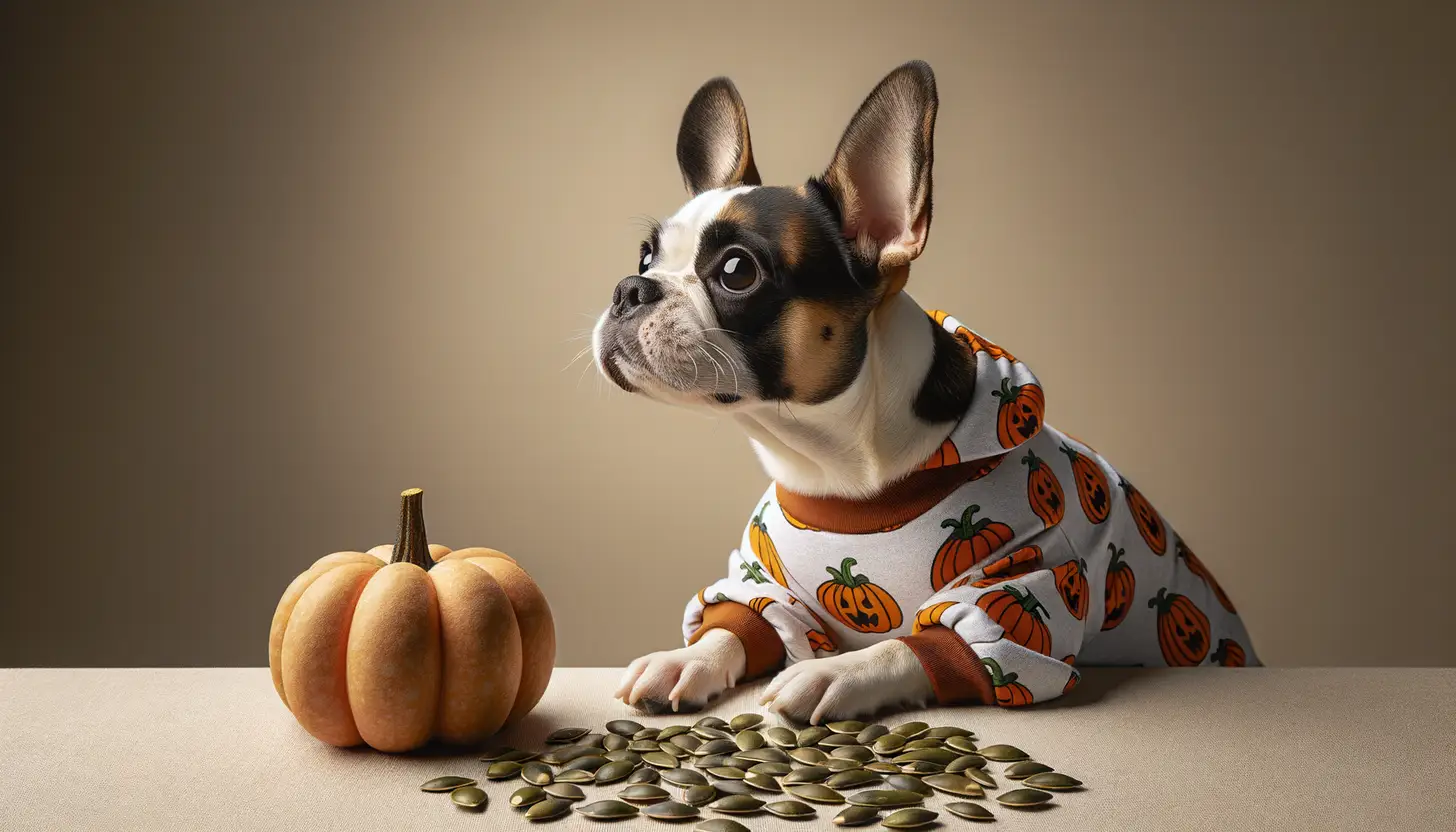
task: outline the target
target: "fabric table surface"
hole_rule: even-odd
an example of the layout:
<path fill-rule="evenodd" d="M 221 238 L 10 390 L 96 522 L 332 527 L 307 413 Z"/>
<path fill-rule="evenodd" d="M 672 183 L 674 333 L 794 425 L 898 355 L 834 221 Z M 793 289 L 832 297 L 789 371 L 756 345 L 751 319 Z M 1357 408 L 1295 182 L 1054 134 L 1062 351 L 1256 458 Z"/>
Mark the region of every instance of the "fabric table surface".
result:
<path fill-rule="evenodd" d="M 1088 668 L 1080 687 L 1060 701 L 1029 709 L 945 708 L 880 716 L 889 725 L 912 719 L 973 728 L 981 742 L 1019 745 L 1035 758 L 1086 781 L 1086 791 L 1059 794 L 1049 809 L 1021 813 L 985 799 L 999 830 L 1194 829 L 1241 830 L 1456 829 L 1456 782 L 1449 769 L 1456 750 L 1456 669 L 1293 669 L 1121 670 Z M 522 781 L 485 782 L 478 752 L 438 749 L 404 756 L 328 747 L 307 736 L 281 703 L 265 669 L 0 669 L 0 830 L 430 830 L 602 829 L 604 825 L 574 814 L 556 823 L 531 825 L 507 803 Z M 559 668 L 536 711 L 496 740 L 519 747 L 538 747 L 549 730 L 567 726 L 592 727 L 620 717 L 655 726 L 693 722 L 697 716 L 644 716 L 611 698 L 620 669 Z M 444 795 L 421 793 L 418 784 L 445 773 L 479 777 L 491 800 L 483 815 L 459 810 Z M 820 806 L 816 821 L 786 821 L 767 815 L 736 818 L 754 831 L 828 829 L 839 807 Z M 712 704 L 705 712 L 726 717 L 755 710 L 759 685 L 749 685 Z M 936 795 L 925 804 L 941 813 L 939 829 L 982 828 L 943 812 L 946 796 Z M 639 816 L 610 826 L 618 830 L 674 828 Z M 614 796 L 621 786 L 587 787 L 588 800 Z"/>

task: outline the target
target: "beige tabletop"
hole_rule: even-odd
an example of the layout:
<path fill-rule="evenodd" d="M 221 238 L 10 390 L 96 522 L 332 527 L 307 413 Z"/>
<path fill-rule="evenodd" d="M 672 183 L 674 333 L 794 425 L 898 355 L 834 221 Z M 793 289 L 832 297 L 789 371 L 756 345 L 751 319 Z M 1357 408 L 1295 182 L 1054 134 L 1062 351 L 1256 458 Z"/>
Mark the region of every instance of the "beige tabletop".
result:
<path fill-rule="evenodd" d="M 1016 743 L 1038 759 L 1085 780 L 1086 791 L 1060 795 L 1049 810 L 1020 814 L 985 799 L 998 821 L 983 828 L 941 812 L 941 829 L 1447 830 L 1456 828 L 1456 669 L 1087 670 L 1082 686 L 1059 704 L 1027 710 L 943 709 L 886 717 L 971 726 L 983 742 Z M 443 795 L 421 793 L 416 786 L 437 774 L 481 775 L 477 755 L 449 752 L 404 756 L 325 747 L 300 730 L 279 700 L 264 669 L 11 670 L 0 670 L 0 830 L 192 830 L 523 829 L 531 827 L 505 800 L 521 782 L 486 783 L 491 802 L 484 815 L 457 810 Z M 609 697 L 619 671 L 614 669 L 559 669 L 538 709 L 502 741 L 533 747 L 553 728 L 576 725 L 599 728 L 609 719 L 628 717 L 660 727 L 685 719 L 639 715 Z M 791 822 L 764 815 L 739 819 L 755 830 L 832 829 L 833 807 L 821 807 L 818 821 Z M 708 711 L 723 716 L 756 710 L 752 686 L 717 703 Z M 551 829 L 603 829 L 603 825 L 574 816 L 547 826 Z M 611 825 L 616 829 L 672 828 L 642 817 Z M 588 787 L 588 794 L 606 797 L 618 789 Z M 937 811 L 947 800 L 937 795 L 926 804 Z"/>

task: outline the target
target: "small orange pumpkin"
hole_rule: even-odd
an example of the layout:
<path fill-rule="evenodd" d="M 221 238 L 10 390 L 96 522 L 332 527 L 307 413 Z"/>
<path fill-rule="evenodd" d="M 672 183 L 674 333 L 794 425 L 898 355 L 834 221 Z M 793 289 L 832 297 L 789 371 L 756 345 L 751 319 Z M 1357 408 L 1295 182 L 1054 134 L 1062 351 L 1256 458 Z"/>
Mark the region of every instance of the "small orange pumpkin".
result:
<path fill-rule="evenodd" d="M 992 395 L 1000 400 L 997 419 L 997 438 L 1003 448 L 1013 448 L 1030 439 L 1041 430 L 1045 404 L 1043 391 L 1037 384 L 1029 383 L 1013 387 L 1009 378 L 1002 378 L 1001 389 L 992 391 Z"/>
<path fill-rule="evenodd" d="M 1043 618 L 1048 612 L 1034 594 L 1017 586 L 1008 584 L 1002 589 L 985 593 L 977 599 L 976 604 L 995 622 L 1002 627 L 1008 639 L 1038 653 L 1050 656 L 1051 634 Z"/>
<path fill-rule="evenodd" d="M 916 616 L 912 628 L 912 633 L 918 633 L 927 628 L 939 625 L 945 611 L 956 605 L 956 602 L 939 602 L 929 607 L 921 609 Z"/>
<path fill-rule="evenodd" d="M 970 583 L 973 587 L 982 588 L 994 585 L 1016 577 L 1020 577 L 1041 567 L 1043 560 L 1043 553 L 1039 546 L 1033 544 L 1024 547 L 984 567 L 982 571 L 982 577 Z M 971 576 L 967 576 L 952 584 L 952 588 L 963 586 L 969 581 Z"/>
<path fill-rule="evenodd" d="M 1110 511 L 1110 488 L 1105 473 L 1093 460 L 1064 444 L 1059 449 L 1070 458 L 1081 506 L 1090 523 L 1099 524 L 1106 520 Z"/>
<path fill-rule="evenodd" d="M 1246 667 L 1246 655 L 1244 649 L 1235 641 L 1231 639 L 1221 639 L 1211 657 L 1213 661 L 1224 667 Z"/>
<path fill-rule="evenodd" d="M 769 504 L 767 500 L 751 520 L 749 533 L 750 547 L 755 557 L 767 569 L 770 576 L 776 583 L 787 588 L 786 574 L 782 561 L 763 521 L 763 514 Z"/>
<path fill-rule="evenodd" d="M 998 662 L 990 658 L 982 658 L 982 663 L 987 669 L 991 678 L 997 702 L 999 706 L 1016 707 L 1034 704 L 1034 698 L 1029 688 L 1017 682 L 1017 673 L 1003 673 Z"/>
<path fill-rule="evenodd" d="M 1084 560 L 1076 559 L 1065 563 L 1052 569 L 1058 591 L 1071 615 L 1078 620 L 1084 620 L 1087 612 L 1089 588 L 1086 572 L 1086 566 Z"/>
<path fill-rule="evenodd" d="M 767 607 L 774 603 L 774 599 L 767 597 L 760 596 L 751 599 L 748 605 L 752 611 L 761 615 Z"/>
<path fill-rule="evenodd" d="M 961 460 L 956 446 L 950 439 L 946 439 L 938 449 L 919 467 L 922 471 L 952 465 L 959 464 Z"/>
<path fill-rule="evenodd" d="M 1041 518 L 1047 528 L 1057 525 L 1063 518 L 1065 509 L 1064 494 L 1061 486 L 1050 465 L 1046 464 L 1031 451 L 1021 460 L 1029 468 L 1027 489 L 1029 502 L 1034 513 Z"/>
<path fill-rule="evenodd" d="M 1126 552 L 1109 542 L 1108 547 L 1112 552 L 1106 578 L 1104 619 L 1101 630 L 1106 631 L 1117 627 L 1126 617 L 1130 611 L 1136 585 L 1136 579 L 1132 569 L 1120 559 Z"/>
<path fill-rule="evenodd" d="M 942 528 L 950 528 L 951 532 L 937 552 L 932 565 L 931 584 L 934 591 L 939 591 L 964 572 L 1012 540 L 1015 532 L 1005 524 L 984 518 L 973 522 L 974 514 L 980 510 L 980 506 L 972 504 L 966 508 L 960 520 L 949 518 L 941 523 Z"/>
<path fill-rule="evenodd" d="M 860 632 L 884 633 L 902 626 L 902 615 L 899 605 L 888 592 L 862 575 L 854 575 L 852 569 L 858 562 L 853 558 L 845 558 L 839 570 L 826 566 L 831 578 L 818 587 L 816 594 L 821 606 L 842 623 Z"/>
<path fill-rule="evenodd" d="M 1165 554 L 1167 545 L 1166 528 L 1158 513 L 1140 491 L 1125 479 L 1120 477 L 1119 485 L 1125 493 L 1128 505 L 1140 533 L 1154 554 L 1161 556 Z"/>
<path fill-rule="evenodd" d="M 1231 600 L 1211 573 L 1201 561 L 1186 545 L 1180 538 L 1176 543 L 1175 549 L 1176 557 L 1183 559 L 1190 572 L 1201 578 L 1212 591 L 1219 602 L 1230 613 L 1236 612 Z"/>
<path fill-rule="evenodd" d="M 1149 600 L 1149 607 L 1157 610 L 1157 626 L 1159 645 L 1166 663 L 1170 666 L 1196 666 L 1208 655 L 1210 639 L 1209 621 L 1202 611 L 1186 596 L 1160 588 L 1156 596 Z"/>

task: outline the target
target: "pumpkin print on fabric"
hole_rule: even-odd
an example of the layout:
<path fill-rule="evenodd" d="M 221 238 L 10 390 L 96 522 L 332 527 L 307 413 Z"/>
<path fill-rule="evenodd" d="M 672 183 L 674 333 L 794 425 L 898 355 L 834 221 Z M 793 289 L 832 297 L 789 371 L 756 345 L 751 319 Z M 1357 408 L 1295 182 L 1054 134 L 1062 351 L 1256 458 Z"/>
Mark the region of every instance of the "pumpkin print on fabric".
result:
<path fill-rule="evenodd" d="M 990 658 L 982 658 L 982 662 L 990 675 L 998 706 L 1016 707 L 1034 704 L 1034 698 L 1030 689 L 1018 682 L 1016 673 L 1003 673 L 999 663 Z"/>
<path fill-rule="evenodd" d="M 1049 613 L 1033 593 L 1015 585 L 1008 584 L 1002 589 L 988 592 L 978 598 L 975 604 L 1002 628 L 1006 638 L 1040 654 L 1049 656 L 1051 648 L 1051 634 L 1044 620 Z"/>
<path fill-rule="evenodd" d="M 740 569 L 743 569 L 745 573 L 741 580 L 744 582 L 751 582 L 761 584 L 770 582 L 768 578 L 764 575 L 763 570 L 760 564 L 748 561 L 744 561 L 739 564 Z"/>
<path fill-rule="evenodd" d="M 788 597 L 790 604 L 803 606 L 805 610 L 815 621 L 820 629 L 806 631 L 806 637 L 812 649 L 816 651 L 837 651 L 837 644 L 829 633 L 829 628 L 821 618 L 808 605 L 804 605 L 799 599 L 791 595 Z"/>
<path fill-rule="evenodd" d="M 952 588 L 958 588 L 970 582 L 972 586 L 982 588 L 994 585 L 1024 575 L 1041 568 L 1043 561 L 1043 553 L 1039 546 L 1028 545 L 988 565 L 981 570 L 982 577 L 971 582 L 972 576 L 967 576 L 952 584 Z"/>
<path fill-rule="evenodd" d="M 1110 511 L 1110 487 L 1106 477 L 1100 466 L 1091 459 L 1066 445 L 1062 445 L 1059 450 L 1068 455 L 1071 461 L 1080 504 L 1089 521 L 1094 524 L 1100 524 L 1106 520 Z"/>
<path fill-rule="evenodd" d="M 942 527 L 951 529 L 950 534 L 938 550 L 932 565 L 931 578 L 932 589 L 938 592 L 961 574 L 1011 541 L 1015 534 L 1008 525 L 985 518 L 974 520 L 974 515 L 980 511 L 980 506 L 974 504 L 967 507 L 959 520 L 951 518 L 942 521 Z"/>
<path fill-rule="evenodd" d="M 1080 675 L 1077 671 L 1073 670 L 1069 675 L 1068 679 L 1064 686 L 1062 693 L 1065 695 L 1074 689 L 1079 682 L 1080 678 Z"/>
<path fill-rule="evenodd" d="M 764 567 L 773 581 L 787 588 L 786 572 L 776 547 L 769 535 L 762 516 L 770 503 L 766 501 L 750 522 L 749 538 L 751 549 L 755 557 Z"/>
<path fill-rule="evenodd" d="M 821 606 L 838 620 L 855 630 L 868 633 L 884 633 L 899 627 L 903 621 L 899 605 L 888 592 L 862 575 L 853 574 L 853 568 L 858 562 L 853 558 L 845 558 L 839 570 L 826 566 L 831 578 L 818 587 L 816 594 Z"/>
<path fill-rule="evenodd" d="M 912 633 L 918 633 L 927 628 L 939 625 L 945 611 L 956 605 L 956 602 L 939 602 L 918 612 L 912 626 Z"/>
<path fill-rule="evenodd" d="M 920 466 L 920 470 L 928 470 L 958 464 L 961 460 L 957 449 L 952 440 L 946 439 L 938 449 Z"/>
<path fill-rule="evenodd" d="M 1126 551 L 1109 543 L 1108 548 L 1113 552 L 1106 577 L 1105 602 L 1105 614 L 1101 630 L 1105 631 L 1113 629 L 1123 622 L 1130 610 L 1136 588 L 1136 578 L 1131 568 L 1121 560 Z"/>
<path fill-rule="evenodd" d="M 1033 511 L 1044 523 L 1049 528 L 1058 524 L 1064 516 L 1064 495 L 1061 485 L 1051 468 L 1032 452 L 1028 452 L 1022 459 L 1022 463 L 1028 466 L 1028 500 Z"/>
<path fill-rule="evenodd" d="M 993 390 L 991 394 L 1000 400 L 997 419 L 997 438 L 1003 448 L 1013 448 L 1035 436 L 1041 429 L 1045 405 L 1044 394 L 1038 385 L 1030 383 L 1013 387 L 1009 378 L 1003 378 L 1000 390 Z"/>
<path fill-rule="evenodd" d="M 1084 620 L 1088 609 L 1089 584 L 1086 575 L 1086 565 L 1083 560 L 1077 559 L 1058 566 L 1052 570 L 1057 588 L 1070 614 L 1079 621 Z"/>
<path fill-rule="evenodd" d="M 994 360 L 1004 357 L 1013 362 L 1017 360 L 1012 354 L 995 344 L 983 338 L 964 326 L 958 326 L 952 335 L 964 343 L 972 352 L 985 352 Z M 947 312 L 940 310 L 930 310 L 926 313 L 931 316 L 935 323 L 943 328 L 946 320 L 950 316 Z"/>
<path fill-rule="evenodd" d="M 752 599 L 747 606 L 756 613 L 761 614 L 770 605 L 774 603 L 774 599 L 767 597 L 760 596 Z"/>
<path fill-rule="evenodd" d="M 1200 664 L 1208 654 L 1210 643 L 1210 624 L 1203 612 L 1186 596 L 1160 588 L 1156 596 L 1149 600 L 1149 607 L 1157 610 L 1157 626 L 1159 645 L 1166 663 L 1170 666 L 1194 666 Z"/>
<path fill-rule="evenodd" d="M 1230 599 L 1216 580 L 1197 556 L 1196 556 L 1180 538 L 1175 545 L 1176 557 L 1183 559 L 1190 572 L 1202 579 L 1214 594 L 1221 606 L 1230 613 L 1235 613 L 1236 611 Z"/>
<path fill-rule="evenodd" d="M 1129 509 L 1133 516 L 1139 532 L 1154 554 L 1161 556 L 1165 554 L 1167 546 L 1166 528 L 1159 514 L 1141 493 L 1124 478 L 1120 478 L 1119 485 L 1125 493 Z"/>
<path fill-rule="evenodd" d="M 1244 649 L 1235 641 L 1231 639 L 1221 639 L 1211 657 L 1212 661 L 1224 667 L 1246 667 L 1246 655 Z"/>

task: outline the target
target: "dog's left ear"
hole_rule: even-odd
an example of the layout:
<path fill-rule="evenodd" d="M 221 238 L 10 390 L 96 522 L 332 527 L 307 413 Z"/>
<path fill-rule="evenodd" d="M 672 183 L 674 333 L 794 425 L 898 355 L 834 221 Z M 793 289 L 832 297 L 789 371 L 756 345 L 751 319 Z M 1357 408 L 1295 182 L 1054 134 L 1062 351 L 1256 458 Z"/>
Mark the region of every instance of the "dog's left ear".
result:
<path fill-rule="evenodd" d="M 934 126 L 938 104 L 934 75 L 927 62 L 913 60 L 896 68 L 875 87 L 851 120 L 822 179 L 840 206 L 843 236 L 852 241 L 856 254 L 871 263 L 877 263 L 885 297 L 901 290 L 907 280 L 910 262 L 923 252 L 930 228 Z"/>
<path fill-rule="evenodd" d="M 746 109 L 734 84 L 727 77 L 718 77 L 708 81 L 697 91 L 684 112 L 677 141 L 677 156 L 684 181 L 690 193 L 696 195 L 706 190 L 743 185 L 760 185 L 761 179 L 753 160 Z"/>

